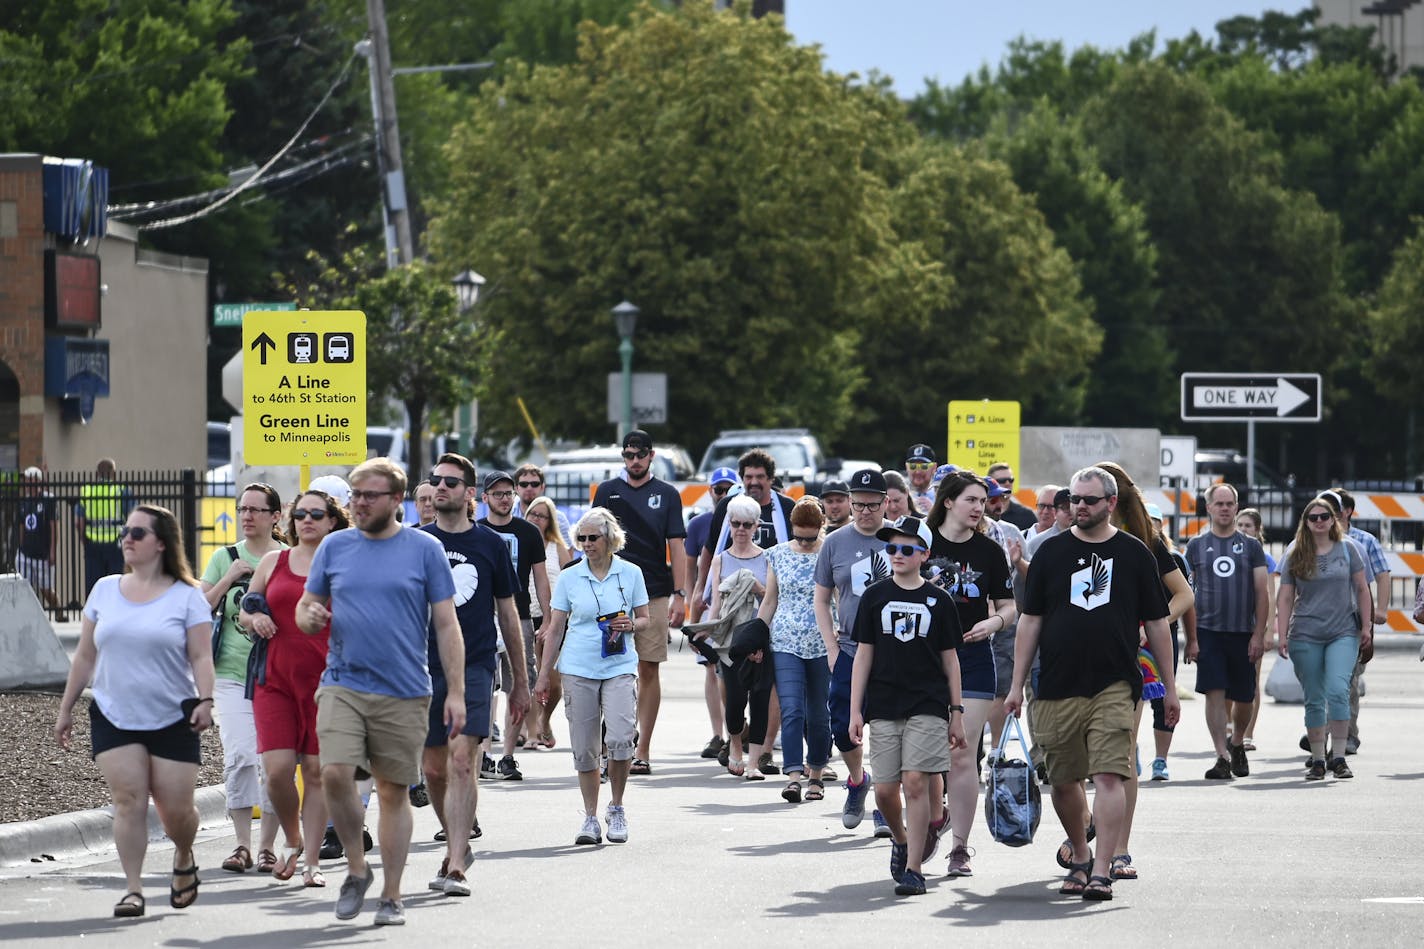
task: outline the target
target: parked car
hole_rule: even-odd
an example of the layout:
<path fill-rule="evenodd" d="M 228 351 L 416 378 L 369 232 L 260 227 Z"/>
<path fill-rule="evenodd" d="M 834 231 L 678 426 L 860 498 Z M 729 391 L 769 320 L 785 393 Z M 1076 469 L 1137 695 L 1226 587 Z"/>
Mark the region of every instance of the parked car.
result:
<path fill-rule="evenodd" d="M 786 485 L 796 482 L 817 483 L 828 477 L 840 477 L 841 459 L 828 459 L 822 450 L 818 439 L 805 428 L 781 429 L 759 429 L 725 430 L 708 446 L 697 469 L 696 480 L 705 481 L 715 469 L 725 466 L 735 469 L 742 454 L 753 448 L 761 448 L 770 453 L 776 464 L 777 474 Z"/>
<path fill-rule="evenodd" d="M 207 467 L 211 469 L 230 464 L 232 459 L 231 448 L 231 425 L 227 422 L 210 421 L 206 423 L 207 429 Z"/>

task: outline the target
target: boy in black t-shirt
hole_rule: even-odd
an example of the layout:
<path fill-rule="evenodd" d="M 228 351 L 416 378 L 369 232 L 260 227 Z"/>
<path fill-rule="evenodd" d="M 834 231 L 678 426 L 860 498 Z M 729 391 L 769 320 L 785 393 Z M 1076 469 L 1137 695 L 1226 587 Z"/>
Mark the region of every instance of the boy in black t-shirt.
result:
<path fill-rule="evenodd" d="M 962 640 L 956 608 L 943 591 L 925 582 L 919 573 L 928 557 L 932 534 L 922 521 L 908 514 L 875 534 L 886 543 L 893 576 L 868 586 L 861 599 L 853 631 L 858 646 L 852 671 L 850 732 L 852 739 L 861 744 L 866 721 L 875 723 L 876 740 L 870 755 L 877 804 L 892 832 L 891 869 L 897 895 L 917 895 L 926 892 L 921 865 L 930 818 L 929 777 L 950 768 L 950 747 L 965 748 L 957 648 Z M 902 785 L 908 829 L 901 814 Z"/>

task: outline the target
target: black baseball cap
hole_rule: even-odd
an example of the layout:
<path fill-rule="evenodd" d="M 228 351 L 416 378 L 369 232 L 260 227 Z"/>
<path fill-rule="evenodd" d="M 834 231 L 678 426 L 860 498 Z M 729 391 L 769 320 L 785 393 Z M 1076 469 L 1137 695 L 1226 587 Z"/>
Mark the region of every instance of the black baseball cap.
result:
<path fill-rule="evenodd" d="M 877 469 L 869 468 L 859 470 L 852 475 L 849 484 L 850 491 L 855 492 L 877 493 L 883 495 L 887 494 L 887 483 L 882 473 Z"/>
<path fill-rule="evenodd" d="M 839 480 L 828 480 L 823 485 L 820 494 L 821 497 L 832 495 L 849 495 L 850 490 L 845 481 Z"/>
<path fill-rule="evenodd" d="M 644 430 L 636 429 L 627 433 L 623 439 L 622 448 L 646 449 L 649 450 L 653 449 L 654 445 L 650 435 Z"/>
<path fill-rule="evenodd" d="M 1067 507 L 1070 503 L 1071 490 L 1064 488 L 1057 491 L 1054 497 L 1054 507 Z"/>
<path fill-rule="evenodd" d="M 937 461 L 935 453 L 931 446 L 922 443 L 912 445 L 907 453 L 906 462 L 918 462 L 927 463 L 933 465 Z"/>
<path fill-rule="evenodd" d="M 488 473 L 483 480 L 483 490 L 488 491 L 502 481 L 508 481 L 513 487 L 514 483 L 514 479 L 509 473 L 501 470 L 496 470 Z"/>

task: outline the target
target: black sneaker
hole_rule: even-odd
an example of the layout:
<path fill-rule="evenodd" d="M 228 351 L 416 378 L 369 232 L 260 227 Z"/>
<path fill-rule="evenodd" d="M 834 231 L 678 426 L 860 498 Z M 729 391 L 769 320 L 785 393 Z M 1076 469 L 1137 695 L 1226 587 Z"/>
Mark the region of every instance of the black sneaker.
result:
<path fill-rule="evenodd" d="M 430 800 L 427 788 L 424 782 L 417 783 L 409 788 L 409 797 L 411 805 L 415 807 L 425 807 L 430 805 Z"/>
<path fill-rule="evenodd" d="M 1205 773 L 1206 780 L 1230 780 L 1232 777 L 1232 765 L 1230 760 L 1224 757 L 1219 756 L 1214 766 Z"/>
<path fill-rule="evenodd" d="M 327 827 L 320 851 L 320 859 L 325 860 L 336 860 L 344 856 L 344 849 L 333 827 Z"/>
<path fill-rule="evenodd" d="M 718 735 L 711 738 L 704 747 L 701 753 L 701 758 L 706 759 L 716 759 L 727 744 L 725 739 Z"/>
<path fill-rule="evenodd" d="M 1299 741 L 1299 746 L 1302 751 L 1310 752 L 1311 748 L 1308 735 L 1303 735 Z"/>
<path fill-rule="evenodd" d="M 368 829 L 363 827 L 362 835 L 363 841 L 363 852 L 368 853 L 373 849 L 374 843 Z"/>
<path fill-rule="evenodd" d="M 758 768 L 763 774 L 772 775 L 776 775 L 781 773 L 781 769 L 775 764 L 772 752 L 766 751 L 759 757 Z"/>
<path fill-rule="evenodd" d="M 730 759 L 730 742 L 724 742 L 716 757 L 719 764 L 722 768 L 728 767 Z"/>
<path fill-rule="evenodd" d="M 1250 775 L 1250 769 L 1244 745 L 1230 745 L 1230 772 L 1237 777 L 1244 777 Z"/>
<path fill-rule="evenodd" d="M 1337 779 L 1349 779 L 1354 777 L 1352 770 L 1349 767 L 1344 757 L 1336 757 L 1330 764 L 1330 770 Z"/>
<path fill-rule="evenodd" d="M 1311 763 L 1308 769 L 1305 777 L 1307 781 L 1319 781 L 1324 780 L 1326 769 L 1326 765 L 1324 759 L 1314 759 Z"/>
<path fill-rule="evenodd" d="M 498 763 L 497 768 L 498 779 L 507 780 L 517 781 L 522 780 L 523 777 L 512 754 L 507 754 L 502 757 Z"/>
<path fill-rule="evenodd" d="M 488 780 L 495 780 L 498 776 L 494 759 L 488 754 L 483 754 L 480 769 L 480 778 Z"/>

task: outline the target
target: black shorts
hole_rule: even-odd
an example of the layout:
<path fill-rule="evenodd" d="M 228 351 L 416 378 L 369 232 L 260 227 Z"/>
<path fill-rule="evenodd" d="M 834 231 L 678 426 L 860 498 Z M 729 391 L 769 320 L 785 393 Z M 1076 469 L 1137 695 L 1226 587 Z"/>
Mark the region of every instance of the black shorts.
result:
<path fill-rule="evenodd" d="M 102 712 L 95 701 L 90 701 L 89 708 L 91 739 L 91 759 L 104 752 L 127 745 L 141 744 L 150 756 L 201 766 L 201 746 L 199 734 L 193 731 L 186 720 L 181 718 L 173 724 L 156 730 L 128 730 L 117 727 Z"/>
<path fill-rule="evenodd" d="M 494 665 L 466 666 L 465 679 L 465 694 L 466 718 L 461 734 L 478 739 L 489 737 L 491 733 L 492 696 L 494 684 Z M 429 708 L 429 720 L 425 747 L 440 747 L 448 744 L 448 732 L 444 724 L 444 704 L 448 695 L 448 685 L 442 676 L 432 676 L 433 692 Z"/>
<path fill-rule="evenodd" d="M 1198 628 L 1199 655 L 1197 659 L 1196 692 L 1205 694 L 1211 691 L 1224 690 L 1226 698 L 1234 702 L 1251 702 L 1255 699 L 1256 678 L 1255 665 L 1249 661 L 1248 649 L 1251 633 L 1223 632 Z"/>

